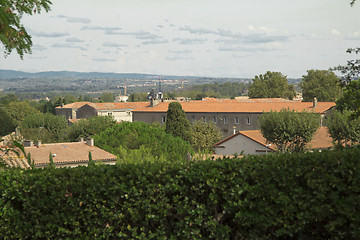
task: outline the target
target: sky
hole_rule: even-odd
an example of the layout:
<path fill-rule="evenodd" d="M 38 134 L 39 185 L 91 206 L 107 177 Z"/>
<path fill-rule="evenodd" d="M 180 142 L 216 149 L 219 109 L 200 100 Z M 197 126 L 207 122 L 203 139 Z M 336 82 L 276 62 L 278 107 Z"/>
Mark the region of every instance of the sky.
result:
<path fill-rule="evenodd" d="M 350 0 L 197 0 L 53 0 L 50 12 L 37 15 L 23 17 L 23 23 L 33 38 L 32 54 L 26 55 L 22 61 L 15 51 L 5 59 L 0 45 L 0 69 L 34 72 L 45 71 L 63 71 L 133 73 L 143 73 L 161 75 L 178 75 L 220 77 L 251 78 L 267 71 L 278 71 L 291 78 L 299 78 L 311 69 L 323 69 L 346 64 L 347 60 L 356 57 L 346 53 L 346 49 L 352 47 L 360 47 L 360 1 L 350 8 Z"/>

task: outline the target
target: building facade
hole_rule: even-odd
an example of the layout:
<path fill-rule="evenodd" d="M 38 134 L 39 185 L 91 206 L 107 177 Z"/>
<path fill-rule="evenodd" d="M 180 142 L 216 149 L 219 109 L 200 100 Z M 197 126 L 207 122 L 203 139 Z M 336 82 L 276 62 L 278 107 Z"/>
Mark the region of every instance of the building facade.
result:
<path fill-rule="evenodd" d="M 259 130 L 259 118 L 264 112 L 279 111 L 284 108 L 300 112 L 303 111 L 312 112 L 321 116 L 319 125 L 321 126 L 325 125 L 325 122 L 329 113 L 336 104 L 333 102 L 309 102 L 287 101 L 282 102 L 276 101 L 271 101 L 271 99 L 267 101 L 250 102 L 228 101 L 221 102 L 219 101 L 196 101 L 180 102 L 185 113 L 187 119 L 192 123 L 199 120 L 205 122 L 210 122 L 217 126 L 221 131 L 224 137 L 230 136 L 236 132 L 240 131 L 255 130 Z M 132 111 L 133 117 L 133 121 L 140 121 L 148 123 L 158 122 L 162 124 L 166 123 L 166 116 L 169 103 L 167 102 L 161 102 L 156 105 L 149 104 L 144 107 L 136 109 Z"/>

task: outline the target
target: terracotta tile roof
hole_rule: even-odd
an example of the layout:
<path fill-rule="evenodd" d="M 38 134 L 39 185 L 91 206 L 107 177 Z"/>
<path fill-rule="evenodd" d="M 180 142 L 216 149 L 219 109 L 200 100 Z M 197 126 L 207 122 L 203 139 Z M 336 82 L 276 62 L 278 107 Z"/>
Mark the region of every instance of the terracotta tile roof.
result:
<path fill-rule="evenodd" d="M 77 109 L 91 102 L 75 102 L 73 103 L 67 104 L 61 107 L 62 106 L 55 107 L 58 109 L 64 108 Z"/>
<path fill-rule="evenodd" d="M 25 152 L 31 154 L 31 158 L 34 159 L 35 166 L 46 166 L 49 162 L 49 154 L 57 154 L 53 159 L 55 165 L 73 164 L 75 165 L 78 163 L 87 163 L 88 161 L 89 152 L 91 152 L 93 161 L 116 161 L 117 156 L 110 153 L 99 148 L 95 146 L 90 146 L 84 142 L 72 142 L 70 143 L 60 143 L 44 144 L 38 147 L 37 146 L 25 147 Z M 16 164 L 22 167 L 21 162 L 26 162 L 25 157 L 21 155 L 19 159 L 15 154 L 10 154 L 8 157 L 14 159 L 7 161 L 9 166 L 16 166 Z"/>
<path fill-rule="evenodd" d="M 14 152 L 10 151 L 7 153 L 6 154 L 6 149 L 8 149 L 8 146 L 2 145 L 0 147 L 1 148 L 0 155 L 0 160 L 3 160 L 6 166 L 13 167 L 18 168 L 16 167 L 25 168 L 29 168 L 30 166 L 24 156 L 19 155 L 21 156 L 18 157 Z"/>
<path fill-rule="evenodd" d="M 313 108 L 313 102 L 297 102 L 299 101 L 286 102 L 234 102 L 202 101 L 191 101 L 189 102 L 178 102 L 181 104 L 184 111 L 189 113 L 194 112 L 201 112 L 205 113 L 209 112 L 234 113 L 258 113 L 274 111 L 279 111 L 284 108 L 297 111 L 312 111 L 318 113 L 323 113 L 328 110 L 335 106 L 335 102 L 318 102 L 317 107 Z M 144 107 L 138 108 L 132 111 L 135 112 L 166 112 L 168 108 L 169 102 L 162 102 L 152 108 L 149 103 Z"/>
<path fill-rule="evenodd" d="M 316 132 L 312 140 L 309 145 L 311 149 L 324 149 L 328 148 L 333 147 L 332 139 L 330 136 L 326 127 L 320 127 Z M 222 140 L 214 145 L 214 147 L 218 147 L 223 143 L 235 137 L 240 134 L 272 150 L 276 150 L 277 149 L 275 145 L 268 146 L 268 144 L 266 140 L 262 135 L 260 130 L 251 130 L 247 131 L 240 131 Z"/>
<path fill-rule="evenodd" d="M 243 96 L 239 97 L 235 97 L 235 99 L 230 99 L 212 98 L 211 97 L 203 98 L 202 101 L 225 102 L 274 102 L 299 102 L 299 100 L 297 99 L 292 100 L 281 98 L 250 98 L 246 96 Z"/>
<path fill-rule="evenodd" d="M 115 103 L 115 102 L 113 103 L 88 103 L 86 104 L 97 110 L 108 110 L 127 109 L 135 109 L 144 107 L 150 104 L 148 103 L 150 102 L 121 102 Z"/>

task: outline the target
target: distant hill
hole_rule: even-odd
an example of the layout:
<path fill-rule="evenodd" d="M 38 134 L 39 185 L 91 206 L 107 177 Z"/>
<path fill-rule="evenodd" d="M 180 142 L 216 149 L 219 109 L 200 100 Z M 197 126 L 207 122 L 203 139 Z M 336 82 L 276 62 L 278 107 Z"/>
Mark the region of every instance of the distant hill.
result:
<path fill-rule="evenodd" d="M 153 79 L 158 77 L 159 75 L 148 74 L 130 73 L 114 73 L 92 72 L 86 72 L 64 71 L 51 71 L 32 73 L 19 71 L 9 70 L 0 70 L 0 79 L 23 78 L 73 78 L 96 79 L 100 79 L 98 78 L 107 79 Z M 164 78 L 169 80 L 176 79 L 195 79 L 200 77 L 198 76 L 181 76 L 165 75 Z"/>

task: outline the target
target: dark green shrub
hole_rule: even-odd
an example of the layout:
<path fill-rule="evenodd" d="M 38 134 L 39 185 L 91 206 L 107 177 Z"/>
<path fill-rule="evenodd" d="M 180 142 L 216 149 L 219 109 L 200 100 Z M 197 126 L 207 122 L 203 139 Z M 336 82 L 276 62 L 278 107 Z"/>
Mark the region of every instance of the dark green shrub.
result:
<path fill-rule="evenodd" d="M 141 164 L 124 164 L 117 166 L 100 166 L 56 169 L 12 170 L 0 172 L 0 235 L 5 239 L 360 239 L 360 233 L 360 178 L 358 173 L 360 169 L 360 148 L 354 148 L 320 153 L 276 154 L 256 157 L 252 156 L 240 159 L 219 159 L 215 161 L 183 162 L 152 164 L 145 162 Z"/>
<path fill-rule="evenodd" d="M 154 156 L 160 158 L 164 158 L 172 161 L 186 159 L 187 153 L 192 151 L 190 144 L 178 137 L 175 137 L 170 134 L 165 133 L 163 129 L 141 122 L 122 122 L 121 124 L 117 124 L 94 136 L 95 144 L 99 147 L 114 154 L 122 155 L 124 149 L 128 151 L 137 150 L 143 148 Z"/>

